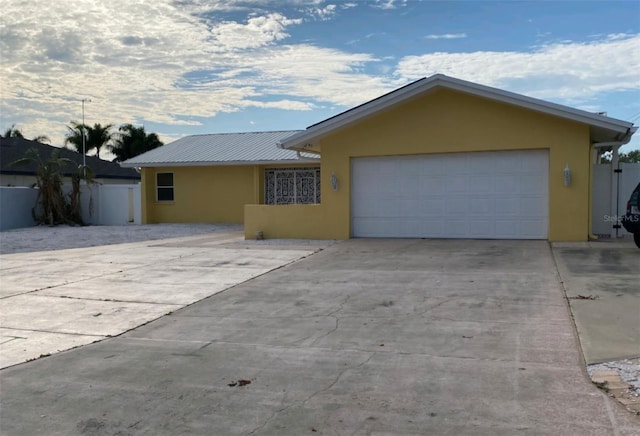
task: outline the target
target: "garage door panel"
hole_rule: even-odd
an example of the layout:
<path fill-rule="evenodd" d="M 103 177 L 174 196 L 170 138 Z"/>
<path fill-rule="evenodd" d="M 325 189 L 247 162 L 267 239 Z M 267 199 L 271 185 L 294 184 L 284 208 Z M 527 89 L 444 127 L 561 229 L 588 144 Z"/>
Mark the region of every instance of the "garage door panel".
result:
<path fill-rule="evenodd" d="M 495 186 L 491 177 L 487 175 L 474 175 L 469 177 L 468 192 L 477 193 L 491 193 L 495 191 Z"/>
<path fill-rule="evenodd" d="M 439 195 L 442 191 L 444 187 L 444 180 L 441 176 L 425 175 L 420 175 L 418 179 L 419 180 L 418 185 L 421 189 L 421 192 L 424 193 L 434 192 Z"/>
<path fill-rule="evenodd" d="M 446 199 L 446 213 L 450 215 L 466 215 L 467 211 L 467 199 L 465 198 L 453 197 L 455 198 L 450 198 Z"/>
<path fill-rule="evenodd" d="M 496 209 L 494 210 L 500 211 L 500 215 L 505 217 L 510 216 L 518 216 L 520 209 L 520 198 L 516 197 L 512 197 L 510 198 L 497 198 L 495 201 Z"/>
<path fill-rule="evenodd" d="M 452 175 L 446 179 L 446 183 L 443 183 L 444 191 L 446 193 L 452 194 L 461 193 L 467 193 L 467 177 L 464 175 Z"/>
<path fill-rule="evenodd" d="M 481 198 L 477 197 L 469 200 L 469 214 L 473 216 L 481 215 L 488 216 L 492 216 L 495 209 L 495 199 L 491 198 Z"/>
<path fill-rule="evenodd" d="M 521 231 L 522 235 L 526 238 L 534 238 L 538 236 L 542 231 L 546 229 L 546 224 L 540 220 L 525 220 L 521 222 Z"/>
<path fill-rule="evenodd" d="M 381 158 L 354 158 L 352 164 L 352 236 L 373 237 L 443 237 L 466 238 L 519 238 L 546 239 L 548 230 L 548 151 L 539 150 L 385 157 Z"/>
<path fill-rule="evenodd" d="M 473 234 L 477 238 L 491 238 L 495 233 L 494 222 L 491 220 L 484 220 L 476 219 L 469 222 L 469 233 Z"/>
<path fill-rule="evenodd" d="M 405 176 L 400 178 L 397 183 L 398 189 L 401 194 L 406 194 L 415 195 L 416 191 L 416 187 L 420 185 L 420 179 L 419 175 L 415 174 L 405 174 Z"/>
<path fill-rule="evenodd" d="M 520 224 L 518 221 L 510 220 L 497 220 L 495 223 L 496 237 L 502 239 L 512 239 L 519 238 L 520 232 Z"/>
<path fill-rule="evenodd" d="M 520 179 L 520 192 L 524 194 L 537 194 L 541 192 L 544 188 L 546 184 L 541 180 L 539 175 L 535 174 L 529 175 L 522 175 Z"/>
<path fill-rule="evenodd" d="M 507 154 L 503 154 L 498 161 L 497 159 L 494 163 L 493 171 L 496 173 L 501 173 L 512 174 L 516 170 L 520 173 L 529 166 L 523 162 L 523 158 L 531 159 L 531 152 L 512 151 Z"/>
<path fill-rule="evenodd" d="M 519 179 L 518 175 L 497 174 L 493 177 L 495 185 L 495 193 L 500 194 L 512 194 L 514 187 L 518 185 Z"/>
<path fill-rule="evenodd" d="M 547 218 L 546 209 L 547 200 L 536 196 L 524 196 L 519 198 L 519 216 L 526 218 L 530 217 L 541 218 Z"/>
<path fill-rule="evenodd" d="M 418 202 L 417 209 L 420 216 L 429 217 L 435 216 L 439 217 L 442 216 L 445 210 L 444 206 L 444 199 L 440 198 L 422 197 Z"/>

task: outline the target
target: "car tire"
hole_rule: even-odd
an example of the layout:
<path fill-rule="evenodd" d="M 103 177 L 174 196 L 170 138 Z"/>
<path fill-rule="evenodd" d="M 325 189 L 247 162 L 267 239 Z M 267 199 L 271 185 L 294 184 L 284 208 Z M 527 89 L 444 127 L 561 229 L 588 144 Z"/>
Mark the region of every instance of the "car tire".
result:
<path fill-rule="evenodd" d="M 638 233 L 634 233 L 634 241 L 637 247 L 640 248 L 640 232 L 636 232 Z"/>

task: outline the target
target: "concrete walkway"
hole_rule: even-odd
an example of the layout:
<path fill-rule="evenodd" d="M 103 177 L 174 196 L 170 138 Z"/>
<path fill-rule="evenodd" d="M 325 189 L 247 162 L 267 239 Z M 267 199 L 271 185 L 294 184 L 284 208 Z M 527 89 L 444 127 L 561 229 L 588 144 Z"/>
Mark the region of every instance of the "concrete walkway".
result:
<path fill-rule="evenodd" d="M 63 250 L 2 255 L 0 259 L 0 368 L 115 336 L 235 285 L 313 253 L 317 247 L 289 247 L 285 250 L 255 245 L 244 244 L 242 231 L 221 231 L 213 234 L 144 242 Z"/>
<path fill-rule="evenodd" d="M 604 241 L 580 243 L 553 243 L 553 252 L 556 259 L 560 276 L 571 306 L 585 359 L 587 364 L 621 360 L 632 357 L 640 357 L 640 252 L 631 239 L 627 239 L 619 241 Z"/>
<path fill-rule="evenodd" d="M 115 338 L 2 371 L 1 430 L 5 435 L 58 434 L 294 434 L 526 434 L 635 435 L 640 431 L 640 423 L 590 383 L 585 374 L 578 344 L 548 243 L 538 241 L 353 240 L 335 244 L 317 254 L 258 277 Z M 151 271 L 160 276 L 167 267 Z"/>

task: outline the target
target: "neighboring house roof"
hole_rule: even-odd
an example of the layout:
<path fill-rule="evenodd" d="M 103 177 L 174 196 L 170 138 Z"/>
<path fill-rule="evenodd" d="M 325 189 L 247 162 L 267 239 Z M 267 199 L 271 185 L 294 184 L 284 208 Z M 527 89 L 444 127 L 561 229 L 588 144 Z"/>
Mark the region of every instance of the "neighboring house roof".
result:
<path fill-rule="evenodd" d="M 12 165 L 12 163 L 24 157 L 27 150 L 32 149 L 36 150 L 42 159 L 45 161 L 51 157 L 51 153 L 55 150 L 59 150 L 59 157 L 69 159 L 79 165 L 83 164 L 83 158 L 82 154 L 76 152 L 65 148 L 60 148 L 30 140 L 15 137 L 13 138 L 0 138 L 0 171 L 2 174 L 15 175 L 35 175 L 37 163 L 30 163 L 22 165 Z M 120 179 L 136 181 L 140 179 L 140 175 L 133 169 L 127 168 L 123 168 L 117 163 L 100 159 L 94 156 L 85 156 L 86 165 L 92 169 L 94 173 L 94 178 L 99 179 Z M 75 168 L 69 167 L 65 172 L 65 176 L 69 176 L 74 172 Z"/>
<path fill-rule="evenodd" d="M 590 126 L 591 142 L 596 143 L 605 143 L 618 142 L 622 144 L 627 143 L 637 128 L 632 123 L 617 119 L 549 102 L 502 90 L 454 78 L 440 74 L 436 74 L 427 78 L 423 78 L 398 89 L 320 122 L 309 127 L 305 130 L 279 141 L 278 146 L 285 149 L 307 150 L 311 152 L 319 152 L 321 147 L 313 142 L 328 133 L 361 120 L 378 112 L 389 108 L 415 97 L 439 89 L 449 89 L 532 110 L 586 124 Z"/>
<path fill-rule="evenodd" d="M 275 144 L 300 131 L 282 131 L 260 132 L 213 134 L 187 136 L 165 145 L 152 150 L 121 163 L 122 167 L 149 167 L 182 166 L 232 165 L 318 162 L 311 154 L 299 155 L 296 151 L 279 149 Z"/>

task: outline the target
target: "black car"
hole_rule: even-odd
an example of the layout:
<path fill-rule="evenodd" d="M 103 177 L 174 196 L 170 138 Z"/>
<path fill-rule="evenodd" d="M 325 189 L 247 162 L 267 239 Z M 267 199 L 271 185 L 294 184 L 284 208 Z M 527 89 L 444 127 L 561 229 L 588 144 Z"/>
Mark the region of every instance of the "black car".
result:
<path fill-rule="evenodd" d="M 640 249 L 640 182 L 633 192 L 627 204 L 626 214 L 621 220 L 625 229 L 634 235 L 634 242 Z"/>

